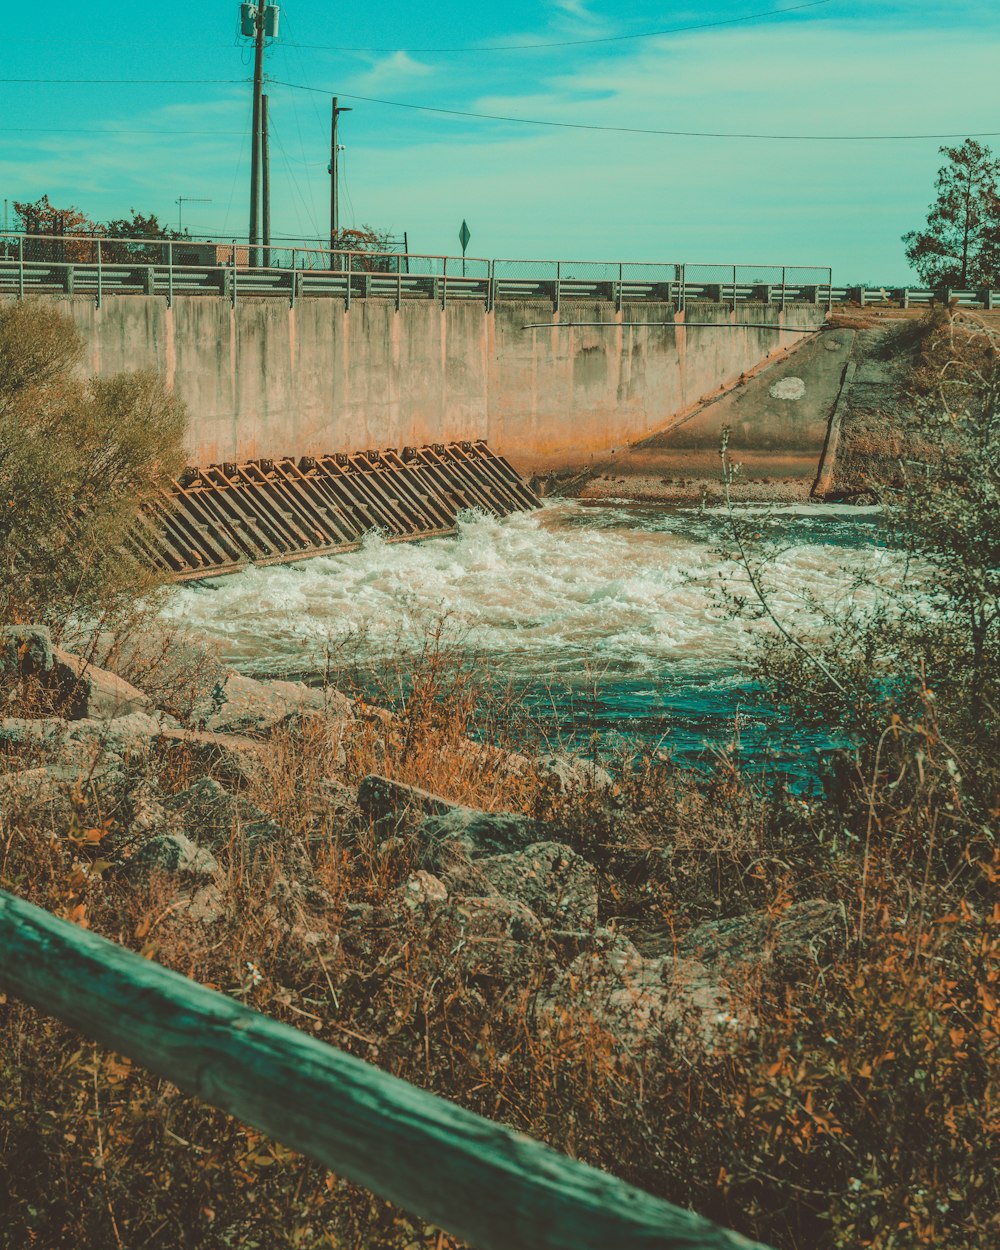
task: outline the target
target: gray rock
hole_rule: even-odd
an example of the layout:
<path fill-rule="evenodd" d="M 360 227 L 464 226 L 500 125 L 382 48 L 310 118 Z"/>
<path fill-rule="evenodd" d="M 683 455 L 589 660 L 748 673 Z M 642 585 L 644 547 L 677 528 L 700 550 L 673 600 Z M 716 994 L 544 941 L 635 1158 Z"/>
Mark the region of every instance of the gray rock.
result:
<path fill-rule="evenodd" d="M 222 680 L 217 681 L 210 691 L 203 692 L 192 708 L 191 721 L 200 728 L 220 733 L 269 735 L 277 728 L 298 722 L 305 716 L 322 716 L 339 723 L 354 719 L 351 701 L 337 691 L 310 688 L 301 683 L 278 680 L 260 681 L 235 673 L 230 673 Z"/>
<path fill-rule="evenodd" d="M 119 676 L 59 647 L 52 647 L 51 652 L 53 661 L 50 682 L 53 689 L 57 692 L 64 716 L 70 720 L 92 719 L 107 720 L 137 712 L 151 711 L 151 703 L 145 694 Z"/>
<path fill-rule="evenodd" d="M 181 906 L 178 910 L 184 911 L 190 919 L 206 924 L 214 923 L 225 916 L 227 910 L 224 895 L 217 885 L 210 883 L 197 889 L 190 895 L 180 900 Z"/>
<path fill-rule="evenodd" d="M 559 843 L 549 841 L 535 843 L 518 852 L 491 856 L 476 860 L 471 866 L 472 872 L 484 880 L 497 894 L 524 903 L 543 922 L 563 930 L 594 929 L 598 915 L 598 878 L 595 868 L 569 847 Z"/>
<path fill-rule="evenodd" d="M 600 765 L 577 756 L 566 754 L 552 754 L 541 758 L 538 762 L 539 771 L 559 793 L 566 795 L 593 790 L 610 790 L 614 788 L 614 781 L 610 774 Z"/>
<path fill-rule="evenodd" d="M 185 875 L 202 878 L 213 878 L 220 868 L 214 856 L 181 833 L 170 833 L 153 837 L 142 844 L 136 853 L 126 864 L 126 875 L 133 880 L 148 878 L 154 872 Z"/>
<path fill-rule="evenodd" d="M 364 815 L 377 819 L 406 810 L 413 810 L 429 815 L 441 815 L 460 808 L 459 804 L 421 788 L 391 779 L 378 774 L 370 774 L 361 780 L 357 796 L 359 807 Z"/>
<path fill-rule="evenodd" d="M 198 779 L 184 791 L 166 797 L 161 801 L 164 808 L 193 838 L 215 850 L 228 844 L 236 832 L 248 843 L 274 839 L 282 835 L 282 830 L 255 805 L 243 797 L 230 794 L 219 782 L 207 776 Z"/>
<path fill-rule="evenodd" d="M 470 858 L 496 853 L 504 853 L 523 849 L 544 839 L 545 827 L 542 823 L 522 814 L 502 812 L 485 812 L 461 806 L 457 806 L 441 816 L 428 817 L 421 824 L 419 834 L 427 855 L 434 863 L 441 855 L 459 850 Z"/>
<path fill-rule="evenodd" d="M 681 945 L 681 953 L 698 959 L 731 978 L 750 967 L 771 964 L 780 972 L 790 975 L 822 959 L 844 933 L 844 921 L 839 905 L 820 899 L 796 902 L 777 914 L 763 911 L 723 920 L 706 922 L 687 933 Z"/>
<path fill-rule="evenodd" d="M 431 906 L 445 902 L 448 897 L 448 891 L 444 883 L 438 878 L 423 870 L 418 870 L 409 877 L 400 890 L 404 906 L 413 911 L 423 910 Z"/>
<path fill-rule="evenodd" d="M 542 949 L 543 929 L 535 914 L 518 901 L 493 896 L 489 897 L 451 897 L 439 906 L 435 923 L 452 925 L 457 931 L 457 939 L 451 947 L 451 955 L 461 969 L 464 978 L 489 978 L 504 987 L 523 983 L 533 968 L 535 952 Z"/>
<path fill-rule="evenodd" d="M 607 1032 L 619 1049 L 635 1057 L 677 1030 L 691 1030 L 705 1047 L 714 1048 L 741 1022 L 734 1011 L 729 993 L 715 981 L 707 968 L 695 959 L 645 958 L 624 938 L 613 936 L 608 942 L 578 956 L 536 999 L 534 1011 L 539 1027 L 549 1030 L 573 1027 L 590 1033 L 596 1027 Z"/>

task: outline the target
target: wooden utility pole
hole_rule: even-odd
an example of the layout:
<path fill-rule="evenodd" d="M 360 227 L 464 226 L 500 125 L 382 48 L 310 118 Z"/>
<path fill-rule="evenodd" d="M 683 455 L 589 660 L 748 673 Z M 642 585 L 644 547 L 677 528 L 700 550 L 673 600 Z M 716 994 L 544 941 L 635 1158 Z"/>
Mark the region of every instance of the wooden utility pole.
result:
<path fill-rule="evenodd" d="M 261 146 L 261 102 L 263 75 L 265 16 L 266 0 L 258 0 L 255 22 L 255 57 L 254 62 L 251 167 L 249 241 L 251 250 L 249 260 L 252 266 L 260 265 L 259 240 L 260 168 Z"/>
<path fill-rule="evenodd" d="M 330 251 L 336 250 L 339 231 L 338 170 L 338 118 L 340 113 L 353 110 L 347 107 L 338 107 L 338 97 L 332 97 L 330 174 L 331 178 L 330 233 Z"/>
<path fill-rule="evenodd" d="M 270 210 L 269 144 L 268 137 L 268 94 L 263 94 L 261 98 L 261 150 L 263 262 L 265 267 L 270 266 L 270 245 L 271 241 Z"/>

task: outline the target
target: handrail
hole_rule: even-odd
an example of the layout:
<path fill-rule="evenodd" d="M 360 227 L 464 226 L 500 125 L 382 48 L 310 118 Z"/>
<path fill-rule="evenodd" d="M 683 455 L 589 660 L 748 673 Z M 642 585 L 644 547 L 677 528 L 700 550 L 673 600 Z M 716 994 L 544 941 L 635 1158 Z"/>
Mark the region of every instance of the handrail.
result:
<path fill-rule="evenodd" d="M 482 1250 L 768 1250 L 757 1243 L 559 1153 L 533 1139 L 433 1095 L 54 915 L 5 891 L 0 891 L 0 987 L 199 1097 Z"/>
<path fill-rule="evenodd" d="M 460 262 L 464 259 L 468 265 L 497 263 L 502 264 L 548 264 L 639 267 L 648 268 L 677 268 L 679 262 L 614 258 L 504 257 L 492 258 L 443 254 L 343 248 L 333 249 L 295 244 L 276 244 L 268 248 L 270 252 L 306 256 L 355 257 Z M 18 231 L 0 229 L 0 247 L 4 242 L 29 241 L 43 242 L 61 245 L 101 243 L 128 247 L 143 247 L 208 248 L 250 250 L 245 241 L 229 239 L 175 239 L 142 237 L 126 238 L 96 233 L 34 234 Z M 730 270 L 734 268 L 732 262 L 688 262 L 690 268 Z M 744 270 L 772 270 L 779 273 L 782 266 L 774 262 L 764 263 L 742 263 L 735 267 Z M 788 265 L 789 270 L 801 269 L 816 273 L 828 273 L 829 266 L 803 265 Z M 260 265 L 248 267 L 264 269 L 280 267 Z M 54 259 L 49 263 L 62 263 Z"/>

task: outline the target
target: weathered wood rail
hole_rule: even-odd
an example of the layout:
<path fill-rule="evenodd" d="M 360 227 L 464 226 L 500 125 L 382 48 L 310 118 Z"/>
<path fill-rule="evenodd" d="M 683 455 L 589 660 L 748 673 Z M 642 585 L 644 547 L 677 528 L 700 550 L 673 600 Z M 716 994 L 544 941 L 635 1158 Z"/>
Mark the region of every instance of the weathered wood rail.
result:
<path fill-rule="evenodd" d="M 482 1250 L 768 1250 L 747 1239 L 563 1155 L 534 1140 L 437 1097 L 45 911 L 0 890 L 0 987 L 204 1100 Z"/>

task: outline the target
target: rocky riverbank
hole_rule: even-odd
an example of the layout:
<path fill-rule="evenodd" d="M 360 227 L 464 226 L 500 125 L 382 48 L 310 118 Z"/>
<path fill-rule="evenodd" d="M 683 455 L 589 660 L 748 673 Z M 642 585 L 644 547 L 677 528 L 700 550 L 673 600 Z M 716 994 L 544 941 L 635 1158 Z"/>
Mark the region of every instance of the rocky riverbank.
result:
<path fill-rule="evenodd" d="M 477 808 L 375 772 L 356 778 L 348 767 L 348 751 L 359 737 L 387 757 L 400 725 L 390 713 L 355 702 L 340 693 L 286 681 L 255 681 L 206 658 L 200 679 L 189 686 L 184 700 L 153 700 L 125 678 L 54 645 L 43 628 L 11 627 L 0 635 L 8 698 L 33 703 L 37 714 L 0 718 L 0 809 L 9 821 L 42 818 L 56 838 L 89 821 L 77 851 L 100 847 L 100 873 L 106 880 L 169 892 L 172 915 L 207 926 L 241 924 L 239 895 L 232 890 L 234 857 L 285 858 L 271 888 L 284 940 L 321 951 L 354 941 L 370 947 L 402 924 L 456 933 L 461 952 L 451 971 L 516 984 L 531 966 L 536 980 L 533 1016 L 540 1027 L 585 985 L 589 1011 L 629 1050 L 687 1018 L 707 1046 L 738 1021 L 724 967 L 748 965 L 793 940 L 804 947 L 837 929 L 836 907 L 811 901 L 782 916 L 750 915 L 722 932 L 710 923 L 694 927 L 664 951 L 661 933 L 609 915 L 618 909 L 611 879 L 567 841 L 562 804 L 583 799 L 612 819 L 622 811 L 620 792 L 604 768 L 569 756 L 527 757 L 464 741 L 459 752 L 534 796 L 535 813 Z M 359 903 L 338 914 L 336 927 L 309 925 L 306 910 L 328 915 L 333 902 L 309 851 L 318 839 L 351 855 L 360 847 L 410 868 L 375 906 Z M 314 793 L 296 795 L 313 809 L 307 828 L 291 829 L 260 798 L 274 784 L 272 743 L 306 737 L 323 758 Z"/>
<path fill-rule="evenodd" d="M 872 1226 L 894 1230 L 913 1213 L 943 1167 L 952 1193 L 965 1175 L 976 1188 L 954 1203 L 966 1228 L 994 1207 L 984 1185 L 991 1145 L 981 1114 L 989 1099 L 988 1033 L 958 1028 L 995 979 L 997 944 L 981 899 L 914 913 L 909 859 L 915 836 L 871 835 L 871 801 L 847 772 L 825 802 L 750 784 L 724 755 L 706 776 L 653 757 L 615 778 L 586 760 L 470 740 L 471 719 L 435 684 L 414 687 L 394 714 L 329 689 L 247 679 L 191 643 L 98 639 L 86 658 L 55 646 L 44 629 L 16 626 L 0 633 L 0 881 L 5 889 L 389 1071 L 773 1245 L 853 1247 Z M 45 1018 L 12 999 L 0 1002 L 0 1199 L 9 1244 L 105 1250 L 108 1245 L 293 1250 L 343 1244 L 366 1250 L 459 1250 L 457 1243 Z M 948 1242 L 977 1250 L 991 1243 L 987 1232 Z"/>

